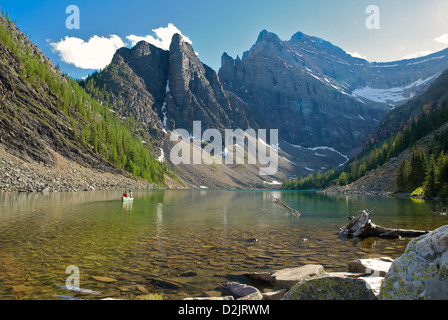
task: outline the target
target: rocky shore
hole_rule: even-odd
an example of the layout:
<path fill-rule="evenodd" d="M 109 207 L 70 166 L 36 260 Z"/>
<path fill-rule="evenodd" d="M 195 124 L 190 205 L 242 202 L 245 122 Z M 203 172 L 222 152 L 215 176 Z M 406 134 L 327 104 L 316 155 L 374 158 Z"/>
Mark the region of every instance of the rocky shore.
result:
<path fill-rule="evenodd" d="M 359 194 L 368 195 L 372 195 L 385 196 L 389 197 L 398 195 L 393 193 L 389 191 L 373 190 L 357 188 L 355 188 L 348 186 L 331 186 L 327 188 L 322 190 L 319 190 L 318 193 L 325 194 L 334 194 L 355 195 Z M 398 196 L 402 196 L 404 197 L 407 195 L 401 194 Z"/>
<path fill-rule="evenodd" d="M 314 264 L 309 264 L 298 267 L 282 269 L 271 272 L 251 273 L 245 274 L 250 284 L 235 282 L 227 282 L 222 285 L 230 294 L 218 297 L 191 297 L 184 300 L 311 300 L 331 300 L 335 299 L 374 300 L 378 299 L 382 282 L 393 261 L 390 257 L 380 257 L 382 258 L 362 259 L 351 261 L 346 272 L 327 272 L 322 265 Z"/>
<path fill-rule="evenodd" d="M 69 192 L 112 189 L 151 189 L 155 187 L 153 184 L 127 176 L 109 172 L 102 172 L 96 169 L 86 168 L 55 153 L 52 154 L 55 160 L 55 165 L 49 166 L 32 162 L 27 162 L 11 154 L 0 148 L 0 192 Z"/>
<path fill-rule="evenodd" d="M 251 284 L 232 282 L 222 284 L 230 294 L 225 296 L 217 297 L 191 297 L 184 300 L 349 300 L 448 300 L 448 280 L 446 276 L 448 267 L 448 224 L 410 241 L 403 255 L 394 260 L 388 257 L 358 259 L 348 263 L 346 272 L 325 272 L 323 265 L 311 264 L 269 272 L 257 273 L 250 273 L 245 275 Z"/>
<path fill-rule="evenodd" d="M 405 198 L 409 198 L 439 202 L 448 202 L 448 198 L 418 196 L 411 195 L 411 193 L 395 192 L 390 191 L 372 190 L 361 188 L 353 187 L 350 185 L 348 186 L 331 186 L 325 189 L 317 191 L 318 193 L 323 194 L 330 194 L 353 195 L 370 195 L 388 197 Z"/>

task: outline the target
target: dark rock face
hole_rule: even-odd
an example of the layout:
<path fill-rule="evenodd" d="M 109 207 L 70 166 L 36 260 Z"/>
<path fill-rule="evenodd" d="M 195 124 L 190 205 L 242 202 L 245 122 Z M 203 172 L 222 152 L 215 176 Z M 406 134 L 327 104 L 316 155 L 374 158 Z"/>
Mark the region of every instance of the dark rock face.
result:
<path fill-rule="evenodd" d="M 257 125 L 248 111 L 248 107 L 241 99 L 231 92 L 226 92 L 223 88 L 222 84 L 216 72 L 200 61 L 190 44 L 183 41 L 180 35 L 174 34 L 170 48 L 169 71 L 169 82 L 166 88 L 167 127 L 170 129 L 181 128 L 191 131 L 192 129 L 193 121 L 202 121 L 202 128 L 215 128 L 219 129 L 232 128 L 240 128 L 244 129 Z"/>
<path fill-rule="evenodd" d="M 150 123 L 161 129 L 160 119 L 161 110 L 165 97 L 165 89 L 167 82 L 168 74 L 169 52 L 158 48 L 141 40 L 133 49 L 123 48 L 117 50 L 110 65 L 103 71 L 99 74 L 93 76 L 98 88 L 105 89 L 111 95 L 111 99 L 116 103 L 117 108 L 120 113 L 126 116 L 131 116 L 140 121 L 146 123 Z"/>
<path fill-rule="evenodd" d="M 192 128 L 193 121 L 201 120 L 204 127 L 219 127 L 228 128 L 232 127 L 232 123 L 229 117 L 230 113 L 230 104 L 214 71 L 200 62 L 190 44 L 184 42 L 180 35 L 177 34 L 173 36 L 170 48 L 169 85 L 169 94 L 173 99 L 167 99 L 168 118 L 172 117 L 175 123 L 175 127 L 187 129 Z"/>
<path fill-rule="evenodd" d="M 441 70 L 448 67 L 448 58 L 440 53 L 425 58 L 389 63 L 370 63 L 364 60 L 352 57 L 341 49 L 321 39 L 297 33 L 288 41 L 282 41 L 274 34 L 262 30 L 255 45 L 240 58 L 233 59 L 225 53 L 222 57 L 222 66 L 218 73 L 225 89 L 236 94 L 261 116 L 262 121 L 261 125 L 267 128 L 278 128 L 280 137 L 291 143 L 310 147 L 326 145 L 347 152 L 363 143 L 385 115 L 387 109 L 403 102 L 424 88 L 437 78 Z"/>

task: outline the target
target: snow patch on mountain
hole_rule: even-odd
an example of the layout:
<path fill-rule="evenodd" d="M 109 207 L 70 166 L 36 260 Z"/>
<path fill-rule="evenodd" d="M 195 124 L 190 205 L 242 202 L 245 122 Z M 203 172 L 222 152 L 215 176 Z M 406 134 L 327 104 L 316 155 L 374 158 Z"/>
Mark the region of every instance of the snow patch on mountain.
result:
<path fill-rule="evenodd" d="M 283 156 L 281 156 L 283 159 L 292 164 L 297 166 L 297 164 L 291 161 L 285 157 Z"/>
<path fill-rule="evenodd" d="M 415 65 L 427 62 L 428 61 L 434 60 L 441 59 L 445 58 L 445 55 L 442 56 L 434 57 L 420 61 L 415 62 L 411 63 L 408 63 L 408 65 Z"/>
<path fill-rule="evenodd" d="M 347 163 L 350 160 L 348 156 L 343 154 L 332 147 L 325 146 L 309 147 L 304 147 L 299 145 L 295 145 L 284 141 L 288 144 L 293 147 L 298 149 L 314 151 L 323 150 L 329 151 L 337 154 L 346 160 L 343 163 L 339 164 L 339 167 L 341 167 Z M 317 153 L 314 154 L 317 155 Z"/>
<path fill-rule="evenodd" d="M 356 89 L 352 92 L 352 96 L 356 98 L 360 97 L 374 102 L 385 103 L 383 104 L 398 103 L 407 100 L 413 97 L 414 93 L 408 90 L 415 89 L 438 77 L 441 73 L 439 72 L 434 75 L 425 79 L 420 79 L 406 86 L 402 87 L 397 87 L 386 89 L 382 89 L 372 88 L 368 86 Z"/>

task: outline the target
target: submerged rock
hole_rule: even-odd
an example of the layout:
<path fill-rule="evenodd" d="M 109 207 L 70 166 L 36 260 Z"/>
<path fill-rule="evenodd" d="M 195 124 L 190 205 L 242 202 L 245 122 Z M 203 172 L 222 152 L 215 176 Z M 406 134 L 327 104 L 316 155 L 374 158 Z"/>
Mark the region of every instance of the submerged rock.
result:
<path fill-rule="evenodd" d="M 92 278 L 93 279 L 100 282 L 107 283 L 112 283 L 117 282 L 117 279 L 111 277 L 101 276 L 91 276 Z"/>
<path fill-rule="evenodd" d="M 429 299 L 448 299 L 448 224 L 435 230 L 427 234 L 414 239 L 410 241 L 403 255 L 394 261 L 389 271 L 386 275 L 381 288 L 380 299 L 389 300 L 406 300 Z"/>

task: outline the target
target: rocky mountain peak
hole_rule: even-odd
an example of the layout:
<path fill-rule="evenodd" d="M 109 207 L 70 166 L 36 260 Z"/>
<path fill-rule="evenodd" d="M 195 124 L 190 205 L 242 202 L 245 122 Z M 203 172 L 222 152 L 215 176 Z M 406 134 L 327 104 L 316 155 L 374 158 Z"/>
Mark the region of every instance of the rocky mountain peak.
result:
<path fill-rule="evenodd" d="M 146 60 L 146 64 L 148 59 L 160 59 L 160 57 L 165 56 L 167 57 L 168 55 L 167 51 L 162 49 L 147 42 L 143 40 L 139 42 L 131 49 L 124 47 L 117 50 L 113 59 L 121 57 L 126 63 L 132 63 L 130 64 L 138 63 L 139 60 Z"/>
<path fill-rule="evenodd" d="M 185 43 L 183 39 L 182 35 L 181 35 L 177 33 L 173 35 L 172 38 L 170 46 L 170 50 L 174 50 L 179 48 Z"/>
<path fill-rule="evenodd" d="M 281 43 L 281 39 L 274 33 L 269 32 L 266 30 L 264 30 L 260 32 L 260 33 L 257 40 L 256 45 L 263 42 L 268 42 L 274 44 L 279 44 Z"/>
<path fill-rule="evenodd" d="M 299 32 L 296 33 L 291 37 L 291 41 L 301 41 L 306 37 L 308 37 L 305 34 L 299 31 Z"/>
<path fill-rule="evenodd" d="M 221 66 L 224 67 L 224 66 L 227 67 L 231 68 L 235 65 L 238 60 L 238 56 L 237 59 L 235 59 L 230 56 L 225 52 L 224 52 L 221 58 Z M 240 59 L 239 61 L 241 61 Z"/>
<path fill-rule="evenodd" d="M 173 35 L 170 46 L 169 51 L 181 51 L 190 53 L 196 56 L 196 53 L 190 43 L 186 42 L 182 36 L 182 35 L 177 33 Z"/>
<path fill-rule="evenodd" d="M 154 51 L 158 51 L 161 50 L 161 49 L 147 42 L 142 40 L 143 41 L 138 42 L 131 50 L 135 57 L 139 57 L 149 55 Z"/>

